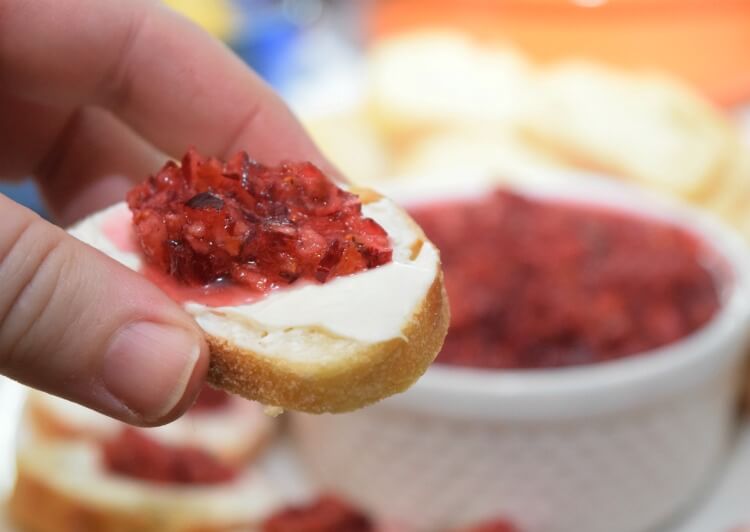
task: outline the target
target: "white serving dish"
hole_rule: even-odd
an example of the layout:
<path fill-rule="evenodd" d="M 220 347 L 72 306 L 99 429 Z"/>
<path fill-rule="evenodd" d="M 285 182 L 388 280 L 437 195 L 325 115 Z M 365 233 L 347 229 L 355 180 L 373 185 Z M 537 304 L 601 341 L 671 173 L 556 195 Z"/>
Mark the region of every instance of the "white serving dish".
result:
<path fill-rule="evenodd" d="M 695 232 L 722 258 L 731 274 L 726 277 L 723 306 L 711 323 L 687 339 L 642 356 L 586 367 L 525 372 L 499 372 L 433 366 L 410 391 L 352 414 L 332 416 L 293 415 L 293 434 L 306 471 L 320 484 L 345 494 L 368 509 L 391 518 L 409 520 L 428 532 L 500 516 L 511 518 L 525 532 L 639 532 L 662 525 L 688 507 L 705 490 L 725 458 L 734 427 L 738 379 L 747 342 L 750 313 L 750 258 L 744 241 L 730 229 L 701 212 L 623 186 L 595 182 L 569 183 L 565 186 L 526 191 L 541 196 L 578 200 L 676 222 Z M 436 197 L 455 197 L 444 189 Z"/>

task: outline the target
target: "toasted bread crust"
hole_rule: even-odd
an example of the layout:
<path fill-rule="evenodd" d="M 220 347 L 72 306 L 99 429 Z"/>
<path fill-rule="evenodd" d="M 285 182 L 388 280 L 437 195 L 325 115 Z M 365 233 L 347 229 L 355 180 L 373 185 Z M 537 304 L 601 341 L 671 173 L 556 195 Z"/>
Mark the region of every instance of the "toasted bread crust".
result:
<path fill-rule="evenodd" d="M 300 364 L 269 357 L 234 346 L 217 337 L 208 337 L 212 357 L 207 380 L 215 386 L 265 404 L 311 413 L 336 413 L 354 410 L 375 402 L 390 395 L 404 391 L 424 373 L 437 354 L 446 336 L 449 322 L 449 311 L 442 273 L 439 269 L 437 274 L 426 296 L 408 324 L 404 328 L 402 337 L 379 343 L 363 345 L 349 356 L 324 371 L 300 371 Z"/>
<path fill-rule="evenodd" d="M 168 513 L 161 514 L 145 512 L 138 514 L 112 508 L 95 506 L 68 495 L 21 469 L 18 474 L 15 488 L 9 503 L 9 512 L 11 520 L 25 532 L 227 532 L 251 529 L 252 523 L 226 525 L 197 524 L 186 526 L 172 521 Z"/>

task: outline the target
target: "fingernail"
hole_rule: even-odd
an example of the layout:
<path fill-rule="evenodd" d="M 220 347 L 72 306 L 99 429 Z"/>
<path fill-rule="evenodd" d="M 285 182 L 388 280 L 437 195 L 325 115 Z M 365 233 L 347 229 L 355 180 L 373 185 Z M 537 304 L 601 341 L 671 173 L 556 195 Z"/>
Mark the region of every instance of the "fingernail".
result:
<path fill-rule="evenodd" d="M 202 340 L 192 333 L 184 329 L 147 322 L 136 322 L 119 331 L 105 354 L 102 370 L 102 382 L 108 391 L 145 422 L 156 422 L 172 411 L 183 396 L 200 355 Z"/>

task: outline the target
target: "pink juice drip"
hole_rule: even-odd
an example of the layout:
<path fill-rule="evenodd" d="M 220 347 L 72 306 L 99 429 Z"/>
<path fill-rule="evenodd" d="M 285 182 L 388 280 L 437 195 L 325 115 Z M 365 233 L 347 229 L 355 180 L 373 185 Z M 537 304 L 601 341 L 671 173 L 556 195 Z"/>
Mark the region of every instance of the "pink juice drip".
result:
<path fill-rule="evenodd" d="M 102 232 L 119 250 L 128 253 L 142 254 L 133 228 L 131 213 L 126 207 L 115 209 L 105 220 L 102 225 Z"/>
<path fill-rule="evenodd" d="M 267 294 L 250 290 L 244 287 L 226 282 L 218 282 L 203 286 L 186 286 L 165 273 L 146 263 L 133 227 L 131 212 L 125 208 L 115 210 L 102 224 L 102 232 L 121 252 L 137 254 L 142 258 L 142 266 L 139 272 L 165 292 L 172 299 L 180 303 L 193 302 L 211 307 L 234 306 L 252 303 L 261 299 Z"/>

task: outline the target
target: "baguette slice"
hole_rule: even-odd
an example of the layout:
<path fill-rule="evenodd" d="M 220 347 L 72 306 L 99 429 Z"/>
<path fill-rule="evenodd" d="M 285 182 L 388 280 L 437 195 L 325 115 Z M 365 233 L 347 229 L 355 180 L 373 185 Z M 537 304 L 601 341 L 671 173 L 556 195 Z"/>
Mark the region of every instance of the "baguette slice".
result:
<path fill-rule="evenodd" d="M 369 109 L 372 120 L 394 143 L 395 150 L 403 142 L 415 136 L 461 125 L 471 127 L 492 125 L 497 126 L 514 121 L 533 81 L 534 68 L 518 51 L 503 45 L 494 45 L 477 41 L 464 33 L 442 29 L 429 29 L 401 35 L 380 41 L 368 51 L 369 89 Z"/>
<path fill-rule="evenodd" d="M 263 413 L 263 405 L 232 396 L 227 404 L 214 410 L 200 411 L 190 411 L 184 416 L 162 427 L 133 429 L 143 432 L 150 438 L 167 445 L 190 446 L 207 452 L 222 462 L 234 466 L 244 465 L 258 454 L 272 438 L 275 422 Z M 125 425 L 113 419 L 74 403 L 40 392 L 31 392 L 26 404 L 24 419 L 37 438 L 43 441 L 68 440 L 99 441 L 115 436 Z"/>
<path fill-rule="evenodd" d="M 726 117 L 686 86 L 669 78 L 653 73 L 634 74 L 580 61 L 570 61 L 545 70 L 540 76 L 522 114 L 519 127 L 530 143 L 548 153 L 559 156 L 562 162 L 622 177 L 689 199 L 700 198 L 711 191 L 731 156 L 736 133 Z"/>
<path fill-rule="evenodd" d="M 257 530 L 260 523 L 280 506 L 281 499 L 265 478 L 255 471 L 250 471 L 228 484 L 203 486 L 175 486 L 155 484 L 113 475 L 102 468 L 97 444 L 89 441 L 35 440 L 23 441 L 17 456 L 18 471 L 16 485 L 9 503 L 9 514 L 12 521 L 23 530 L 31 532 L 220 532 Z"/>
<path fill-rule="evenodd" d="M 736 223 L 746 215 L 748 202 L 750 198 L 750 148 L 740 139 L 736 139 L 735 146 L 730 160 L 714 192 L 701 200 L 704 205 L 731 223 Z"/>
<path fill-rule="evenodd" d="M 204 330 L 211 350 L 208 381 L 215 386 L 268 405 L 312 413 L 351 411 L 405 390 L 421 376 L 438 353 L 447 331 L 449 315 L 438 251 L 406 213 L 392 202 L 371 191 L 359 191 L 363 205 L 363 214 L 379 223 L 389 234 L 393 250 L 393 261 L 377 268 L 334 279 L 324 284 L 301 284 L 278 290 L 256 302 L 235 307 L 209 307 L 193 302 L 184 303 L 184 307 Z M 118 246 L 108 231 L 114 223 L 132 239 L 132 227 L 127 206 L 121 203 L 85 219 L 69 230 L 71 234 L 135 270 L 139 270 L 143 262 L 141 253 Z"/>

